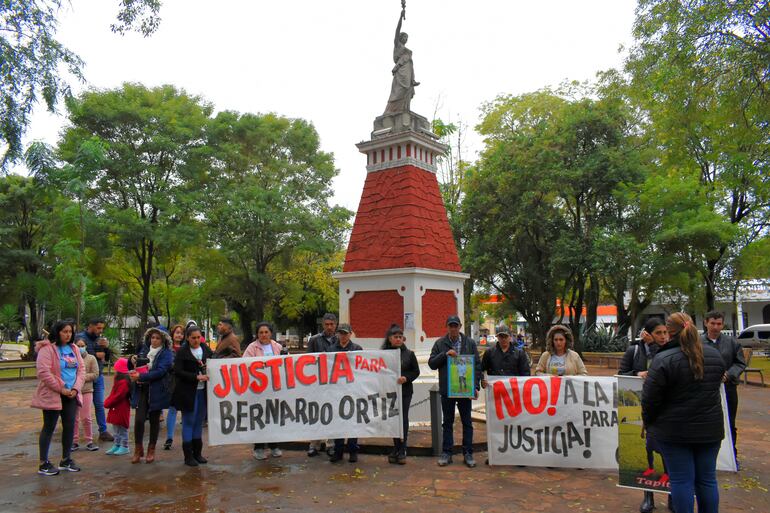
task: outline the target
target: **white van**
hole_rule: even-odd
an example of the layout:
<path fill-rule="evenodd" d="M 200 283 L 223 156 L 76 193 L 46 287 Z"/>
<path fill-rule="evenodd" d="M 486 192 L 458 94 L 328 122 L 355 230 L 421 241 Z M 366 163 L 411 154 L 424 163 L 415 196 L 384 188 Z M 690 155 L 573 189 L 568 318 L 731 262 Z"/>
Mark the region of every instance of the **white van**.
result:
<path fill-rule="evenodd" d="M 744 347 L 758 349 L 766 349 L 770 348 L 770 324 L 757 324 L 749 327 L 743 330 L 738 336 L 738 342 Z"/>

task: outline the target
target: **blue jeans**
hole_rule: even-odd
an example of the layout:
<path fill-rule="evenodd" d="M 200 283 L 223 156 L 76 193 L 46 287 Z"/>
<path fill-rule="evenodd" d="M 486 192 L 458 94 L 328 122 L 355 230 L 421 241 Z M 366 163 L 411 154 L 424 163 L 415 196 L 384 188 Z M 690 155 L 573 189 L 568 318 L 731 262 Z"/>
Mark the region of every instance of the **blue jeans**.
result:
<path fill-rule="evenodd" d="M 671 493 L 674 510 L 678 513 L 692 513 L 694 509 L 694 494 L 697 498 L 698 513 L 717 513 L 719 505 L 719 494 L 716 476 L 716 462 L 721 443 L 719 442 L 704 444 L 681 444 L 657 441 L 658 445 L 662 451 L 670 479 Z"/>
<path fill-rule="evenodd" d="M 103 375 L 101 373 L 93 383 L 93 401 L 95 414 L 99 432 L 101 433 L 107 431 L 106 417 L 104 407 L 104 392 L 105 388 Z"/>
<path fill-rule="evenodd" d="M 166 419 L 167 433 L 167 439 L 173 440 L 173 437 L 177 422 L 177 410 L 173 406 L 169 406 Z"/>
<path fill-rule="evenodd" d="M 206 416 L 207 407 L 206 400 L 206 389 L 196 390 L 193 412 L 182 411 L 182 438 L 184 443 L 189 442 L 194 439 L 202 439 L 202 432 L 203 422 Z"/>
<path fill-rule="evenodd" d="M 121 426 L 113 424 L 114 438 L 114 445 L 119 447 L 123 447 L 127 448 L 129 440 L 128 435 L 128 428 Z"/>
<path fill-rule="evenodd" d="M 455 418 L 455 405 L 459 411 L 463 428 L 462 437 L 463 454 L 472 454 L 473 450 L 472 446 L 473 440 L 473 429 L 471 417 L 472 399 L 465 399 L 449 398 L 443 395 L 441 397 L 443 421 L 442 420 L 443 436 L 443 452 L 447 454 L 452 454 L 454 442 L 453 435 L 453 426 Z"/>

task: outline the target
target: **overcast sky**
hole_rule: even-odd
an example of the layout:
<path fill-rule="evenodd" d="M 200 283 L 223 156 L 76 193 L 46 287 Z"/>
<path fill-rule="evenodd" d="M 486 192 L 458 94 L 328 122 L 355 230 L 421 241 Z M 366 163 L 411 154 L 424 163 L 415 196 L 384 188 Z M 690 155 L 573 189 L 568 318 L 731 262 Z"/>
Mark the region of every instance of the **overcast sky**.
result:
<path fill-rule="evenodd" d="M 340 173 L 333 183 L 336 202 L 356 211 L 365 176 L 365 158 L 353 145 L 369 138 L 374 118 L 383 112 L 390 92 L 393 37 L 400 10 L 400 0 L 219 0 L 163 0 L 161 28 L 149 39 L 133 34 L 121 37 L 108 30 L 117 12 L 117 0 L 72 0 L 60 17 L 59 39 L 84 59 L 87 84 L 74 87 L 76 92 L 86 88 L 114 88 L 127 81 L 138 82 L 150 87 L 169 83 L 205 98 L 219 110 L 278 114 L 310 120 L 319 132 L 323 149 L 333 153 Z M 479 106 L 501 94 L 519 94 L 570 80 L 591 80 L 598 71 L 622 65 L 621 45 L 630 45 L 635 0 L 474 0 L 409 0 L 403 30 L 410 35 L 408 46 L 413 52 L 416 78 L 420 82 L 411 109 L 431 119 L 438 106 L 438 116 L 447 121 L 461 121 L 472 127 L 478 122 Z M 26 141 L 40 139 L 55 145 L 65 118 L 36 111 Z M 466 140 L 466 156 L 473 156 L 481 147 L 480 137 L 470 134 Z"/>

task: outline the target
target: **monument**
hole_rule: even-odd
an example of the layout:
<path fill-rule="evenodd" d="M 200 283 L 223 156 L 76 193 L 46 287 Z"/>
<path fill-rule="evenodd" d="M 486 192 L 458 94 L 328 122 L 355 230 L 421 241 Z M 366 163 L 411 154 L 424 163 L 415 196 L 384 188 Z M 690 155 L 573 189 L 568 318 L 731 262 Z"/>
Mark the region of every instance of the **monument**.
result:
<path fill-rule="evenodd" d="M 436 175 L 437 159 L 448 150 L 433 132 L 428 119 L 411 111 L 411 102 L 416 85 L 412 52 L 406 46 L 408 36 L 401 30 L 405 15 L 404 1 L 395 33 L 391 91 L 384 113 L 375 119 L 370 139 L 357 144 L 359 151 L 367 156 L 366 179 L 348 247 L 342 272 L 334 275 L 339 281 L 340 322 L 350 323 L 355 333 L 355 341 L 367 349 L 379 348 L 390 325 L 396 323 L 403 327 L 407 345 L 425 362 L 435 340 L 446 333 L 445 321 L 448 315 L 464 315 L 463 285 L 469 275 L 462 272 Z"/>

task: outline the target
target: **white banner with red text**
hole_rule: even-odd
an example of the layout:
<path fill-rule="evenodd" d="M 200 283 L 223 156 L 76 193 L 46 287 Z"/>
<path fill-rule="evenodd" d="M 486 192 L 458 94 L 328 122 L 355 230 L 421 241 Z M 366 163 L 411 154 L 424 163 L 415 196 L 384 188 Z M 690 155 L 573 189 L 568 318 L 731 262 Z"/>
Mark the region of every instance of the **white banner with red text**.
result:
<path fill-rule="evenodd" d="M 315 353 L 269 357 L 207 360 L 209 381 L 207 394 L 209 445 L 297 441 L 335 438 L 402 437 L 401 386 L 396 383 L 400 373 L 400 354 L 398 350 L 379 350 L 330 353 Z"/>
<path fill-rule="evenodd" d="M 617 468 L 617 379 L 612 377 L 568 376 L 531 376 L 490 378 L 486 390 L 486 408 L 489 463 L 493 465 L 514 465 L 612 469 Z"/>

